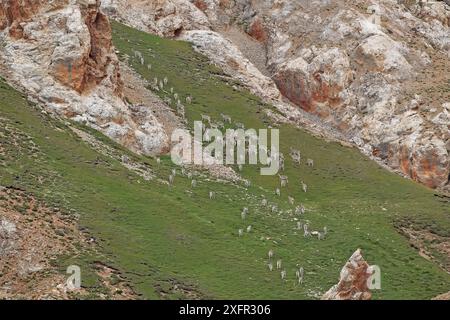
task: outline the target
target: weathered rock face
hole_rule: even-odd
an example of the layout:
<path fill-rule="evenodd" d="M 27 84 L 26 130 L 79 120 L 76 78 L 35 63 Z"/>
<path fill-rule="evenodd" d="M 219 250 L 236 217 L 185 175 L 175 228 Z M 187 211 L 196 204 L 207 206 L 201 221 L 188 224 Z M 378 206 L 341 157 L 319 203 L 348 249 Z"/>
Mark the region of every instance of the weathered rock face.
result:
<path fill-rule="evenodd" d="M 160 9 L 158 18 L 131 6 L 139 1 L 141 7 L 154 5 L 155 1 L 114 0 L 117 6 L 130 8 L 116 13 L 124 22 L 137 26 L 134 21 L 137 14 L 151 27 L 141 29 L 163 35 L 180 35 L 238 79 L 253 78 L 247 82 L 251 90 L 264 98 L 275 98 L 275 104 L 279 101 L 280 93 L 294 105 L 321 118 L 323 122 L 332 126 L 365 153 L 385 163 L 395 170 L 433 188 L 449 188 L 450 158 L 450 133 L 448 113 L 443 106 L 450 101 L 450 94 L 448 89 L 450 61 L 450 8 L 447 1 L 399 1 L 377 0 L 345 1 L 269 0 L 259 1 L 249 0 L 235 1 L 213 0 L 178 0 L 156 1 L 158 8 L 173 8 L 173 11 Z M 250 41 L 240 41 L 230 38 L 228 32 L 229 28 L 237 28 L 265 47 L 266 67 L 272 79 L 262 76 L 253 70 L 257 64 L 250 54 L 242 55 L 249 50 Z M 280 92 L 268 95 L 257 88 L 272 87 L 276 84 Z M 225 54 L 216 54 L 219 38 Z M 194 8 L 187 13 L 180 8 Z M 165 21 L 173 21 L 168 25 L 159 23 Z M 224 56 L 233 57 L 226 62 Z"/>
<path fill-rule="evenodd" d="M 361 250 L 359 248 L 350 258 L 341 271 L 339 282 L 323 295 L 322 300 L 370 300 L 372 295 L 367 284 L 372 272 L 370 267 L 362 256 Z"/>
<path fill-rule="evenodd" d="M 111 39 L 111 30 L 108 18 L 99 11 L 100 0 L 63 0 L 47 1 L 12 0 L 0 2 L 0 72 L 10 82 L 21 89 L 31 97 L 41 103 L 49 110 L 58 114 L 84 123 L 102 132 L 127 147 L 137 152 L 148 154 L 152 154 L 167 150 L 168 139 L 163 127 L 153 115 L 148 106 L 133 108 L 122 100 L 122 82 L 120 76 L 118 59 L 115 54 Z"/>
<path fill-rule="evenodd" d="M 36 40 L 37 30 L 44 28 L 68 28 L 66 38 L 60 38 L 60 43 L 56 46 L 51 60 L 50 71 L 53 76 L 63 84 L 72 88 L 80 93 L 100 83 L 108 74 L 107 69 L 111 63 L 115 63 L 112 53 L 111 32 L 108 18 L 97 10 L 99 1 L 81 1 L 79 5 L 79 12 L 72 11 L 70 13 L 79 14 L 79 17 L 60 16 L 51 21 L 34 21 L 37 16 L 54 11 L 63 10 L 69 6 L 69 0 L 47 1 L 36 1 L 24 0 L 22 1 L 8 1 L 2 2 L 0 12 L 0 21 L 4 21 L 1 25 L 0 30 L 8 29 L 11 39 L 18 40 Z M 89 33 L 78 28 L 76 18 L 83 19 Z M 110 76 L 117 78 L 112 82 L 120 86 L 118 68 L 114 68 L 115 74 Z M 121 92 L 119 87 L 116 92 Z"/>
<path fill-rule="evenodd" d="M 189 30 L 208 29 L 210 25 L 208 20 L 204 14 L 195 4 L 196 4 L 201 8 L 201 2 L 192 3 L 184 0 L 125 0 L 104 0 L 101 7 L 109 14 L 119 20 L 122 20 L 132 26 L 148 32 L 154 33 L 161 36 L 170 37 L 178 36 L 184 30 Z"/>

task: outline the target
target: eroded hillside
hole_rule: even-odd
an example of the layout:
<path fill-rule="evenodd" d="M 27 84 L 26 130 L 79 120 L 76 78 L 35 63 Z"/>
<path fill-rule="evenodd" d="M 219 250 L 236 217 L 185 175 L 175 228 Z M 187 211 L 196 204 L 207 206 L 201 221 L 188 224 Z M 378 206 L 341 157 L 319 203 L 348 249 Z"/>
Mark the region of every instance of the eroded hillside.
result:
<path fill-rule="evenodd" d="M 305 118 L 304 114 L 298 113 L 279 101 L 282 96 L 293 105 L 319 117 L 319 122 L 328 124 L 327 135 L 353 143 L 366 154 L 372 156 L 397 171 L 432 188 L 448 188 L 450 168 L 449 153 L 450 51 L 450 6 L 444 1 L 275 1 L 169 0 L 165 1 L 131 0 L 109 0 L 102 4 L 108 14 L 128 24 L 145 31 L 167 37 L 175 37 L 193 42 L 195 47 L 224 69 L 227 73 L 244 82 L 254 93 L 276 105 L 293 119 Z"/>

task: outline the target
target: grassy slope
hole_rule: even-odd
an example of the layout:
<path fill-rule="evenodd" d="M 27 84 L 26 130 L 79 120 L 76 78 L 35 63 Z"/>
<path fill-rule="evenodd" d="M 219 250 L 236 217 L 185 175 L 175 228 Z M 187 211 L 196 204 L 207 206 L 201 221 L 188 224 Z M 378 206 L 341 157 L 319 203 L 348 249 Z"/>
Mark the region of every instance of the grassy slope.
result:
<path fill-rule="evenodd" d="M 160 298 L 159 292 L 166 291 L 166 298 L 183 297 L 182 293 L 169 290 L 175 283 L 209 298 L 283 298 L 292 299 L 311 298 L 312 293 L 325 290 L 335 283 L 340 269 L 346 260 L 357 247 L 364 248 L 367 261 L 382 267 L 382 291 L 376 294 L 377 298 L 427 298 L 449 290 L 450 277 L 433 264 L 423 259 L 393 227 L 393 221 L 406 217 L 417 225 L 426 226 L 438 234 L 449 234 L 450 226 L 447 203 L 439 202 L 430 190 L 385 171 L 363 157 L 357 151 L 316 139 L 302 131 L 288 127 L 281 128 L 282 149 L 286 155 L 290 145 L 298 147 L 307 156 L 316 160 L 316 168 L 295 167 L 288 161 L 287 173 L 291 183 L 278 201 L 271 194 L 279 181 L 274 177 L 260 177 L 255 167 L 246 167 L 243 174 L 254 182 L 247 192 L 240 186 L 224 185 L 201 178 L 198 187 L 191 192 L 187 178 L 178 177 L 173 189 L 155 181 L 146 182 L 126 170 L 115 160 L 98 154 L 77 138 L 63 124 L 49 119 L 27 103 L 21 95 L 2 83 L 0 89 L 0 119 L 17 131 L 28 134 L 41 150 L 34 159 L 27 156 L 27 149 L 22 150 L 13 144 L 12 134 L 6 132 L 0 136 L 1 146 L 8 151 L 0 160 L 0 184 L 17 186 L 33 192 L 58 206 L 70 208 L 81 214 L 80 223 L 99 239 L 104 255 L 100 257 L 71 257 L 69 263 L 78 263 L 88 269 L 89 263 L 96 259 L 104 260 L 123 271 L 138 292 L 146 298 Z M 171 86 L 183 96 L 193 94 L 195 101 L 188 111 L 189 120 L 198 119 L 201 112 L 218 119 L 219 112 L 224 112 L 250 127 L 264 127 L 259 100 L 247 93 L 237 92 L 215 75 L 219 72 L 185 43 L 164 40 L 114 23 L 114 41 L 119 50 L 132 56 L 132 48 L 141 51 L 147 62 L 153 65 L 152 72 L 132 59 L 131 64 L 146 78 L 169 76 Z M 267 197 L 287 210 L 287 194 L 291 195 L 311 209 L 306 215 L 313 228 L 319 229 L 326 225 L 331 230 L 327 240 L 321 242 L 295 234 L 295 223 L 288 214 L 274 215 L 259 207 L 260 186 L 269 191 Z M 271 247 L 283 261 L 288 272 L 288 282 L 282 283 L 277 272 L 269 273 L 265 265 L 266 254 Z M 139 158 L 150 164 L 159 177 L 166 179 L 172 166 L 167 157 L 159 167 L 152 159 Z M 307 272 L 305 284 L 301 287 L 295 286 L 293 273 L 297 263 L 303 265 Z M 253 224 L 254 232 L 238 239 L 237 229 Z M 250 206 L 249 222 L 242 223 L 239 212 L 243 206 Z M 305 196 L 297 185 L 301 177 L 311 188 Z M 210 189 L 218 190 L 217 200 L 212 202 L 207 196 Z M 87 273 L 89 281 L 83 285 L 95 286 L 95 278 Z M 46 177 L 43 185 L 38 184 L 38 176 Z M 271 241 L 260 239 L 271 236 Z M 98 134 L 99 139 L 108 141 Z"/>

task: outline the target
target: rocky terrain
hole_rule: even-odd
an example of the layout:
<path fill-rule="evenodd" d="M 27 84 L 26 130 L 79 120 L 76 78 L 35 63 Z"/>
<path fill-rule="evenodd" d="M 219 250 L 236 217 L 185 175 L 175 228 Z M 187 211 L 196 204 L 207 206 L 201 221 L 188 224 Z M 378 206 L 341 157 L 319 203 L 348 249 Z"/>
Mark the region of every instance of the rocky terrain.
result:
<path fill-rule="evenodd" d="M 0 0 L 0 299 L 134 299 L 273 298 L 359 300 L 434 297 L 448 289 L 450 223 L 448 212 L 449 198 L 384 170 L 349 145 L 394 171 L 434 189 L 449 190 L 450 148 L 450 9 L 448 1 L 207 0 Z M 230 127 L 279 127 L 283 154 L 299 149 L 314 165 L 287 160 L 285 172 L 290 182 L 280 186 L 281 177 L 261 177 L 258 170 L 246 166 L 176 167 L 168 157 L 171 132 L 203 117 L 218 126 L 226 111 Z M 344 261 L 356 247 L 363 247 L 370 261 L 383 266 L 383 290 L 371 292 L 366 284 L 372 270 L 358 249 L 343 266 L 338 283 L 329 289 Z M 83 288 L 74 292 L 67 289 L 65 268 L 74 263 L 83 269 Z M 282 266 L 275 271 L 270 252 Z M 436 299 L 449 299 L 446 293 Z"/>
<path fill-rule="evenodd" d="M 120 280 L 120 275 L 114 270 L 105 265 L 97 263 L 96 270 L 102 282 L 105 292 L 97 295 L 84 288 L 75 292 L 68 287 L 66 276 L 58 270 L 55 266 L 62 255 L 78 254 L 81 248 L 85 250 L 92 250 L 87 237 L 78 229 L 76 220 L 73 216 L 63 212 L 60 208 L 47 206 L 31 195 L 21 190 L 0 187 L 0 299 L 46 299 L 67 299 L 79 297 L 91 297 L 115 299 L 130 299 L 136 296 L 131 289 L 118 280 L 113 285 L 111 279 L 113 274 Z"/>
<path fill-rule="evenodd" d="M 368 281 L 372 271 L 370 267 L 363 257 L 360 249 L 358 249 L 349 259 L 342 269 L 340 274 L 339 283 L 333 287 L 323 295 L 322 300 L 370 300 L 372 295 L 368 287 Z"/>
<path fill-rule="evenodd" d="M 142 30 L 168 37 L 176 37 L 192 42 L 197 49 L 209 57 L 229 74 L 242 81 L 255 93 L 279 107 L 291 119 L 306 117 L 304 113 L 295 112 L 292 105 L 318 117 L 317 125 L 328 125 L 328 135 L 354 144 L 366 154 L 377 159 L 396 171 L 433 188 L 449 189 L 449 137 L 449 106 L 450 8 L 447 1 L 302 1 L 164 0 L 155 1 L 135 0 L 108 0 L 101 3 L 106 12 L 117 19 Z M 286 106 L 287 100 L 292 106 Z"/>
<path fill-rule="evenodd" d="M 34 100 L 45 105 L 48 110 L 58 115 L 82 122 L 103 132 L 108 136 L 134 151 L 146 154 L 157 154 L 168 150 L 167 134 L 163 126 L 150 110 L 150 106 L 141 105 L 134 108 L 123 99 L 123 86 L 118 60 L 111 42 L 111 30 L 109 20 L 99 9 L 100 1 L 96 0 L 84 1 L 63 0 L 51 1 L 8 1 L 0 2 L 0 73 L 17 87 L 22 89 Z"/>

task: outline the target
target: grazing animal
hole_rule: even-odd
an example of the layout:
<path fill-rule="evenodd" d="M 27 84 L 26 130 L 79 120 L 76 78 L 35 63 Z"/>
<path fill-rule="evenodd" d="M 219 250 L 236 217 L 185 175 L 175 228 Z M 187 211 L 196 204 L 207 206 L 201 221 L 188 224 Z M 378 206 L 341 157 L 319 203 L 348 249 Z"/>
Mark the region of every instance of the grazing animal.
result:
<path fill-rule="evenodd" d="M 148 64 L 147 67 L 148 70 L 151 70 L 152 69 L 152 65 L 150 64 Z"/>
<path fill-rule="evenodd" d="M 164 77 L 163 81 L 164 85 L 167 85 L 168 83 L 168 78 L 166 77 Z"/>
<path fill-rule="evenodd" d="M 277 188 L 275 192 L 275 193 L 277 196 L 281 196 L 281 192 L 279 188 Z"/>
<path fill-rule="evenodd" d="M 172 169 L 172 175 L 175 177 L 177 174 L 177 170 L 176 169 Z"/>
<path fill-rule="evenodd" d="M 265 207 L 266 206 L 267 206 L 268 201 L 266 200 L 268 199 L 262 199 L 261 204 L 261 205 Z"/>
<path fill-rule="evenodd" d="M 170 93 L 173 94 L 174 93 L 174 89 L 172 86 L 170 89 Z"/>
<path fill-rule="evenodd" d="M 167 97 L 164 99 L 164 101 L 167 105 L 171 105 L 172 103 L 172 102 L 171 98 Z"/>
<path fill-rule="evenodd" d="M 217 122 L 216 126 L 218 127 L 216 128 L 223 129 L 225 128 L 225 126 L 224 122 L 218 121 L 220 122 Z"/>
<path fill-rule="evenodd" d="M 296 207 L 295 212 L 296 214 L 301 215 L 305 213 L 306 211 L 305 206 L 304 208 L 303 204 L 301 205 Z"/>
<path fill-rule="evenodd" d="M 169 175 L 169 179 L 167 180 L 169 180 L 169 184 L 172 185 L 173 185 L 174 181 L 174 177 L 175 178 L 173 175 Z"/>
<path fill-rule="evenodd" d="M 178 105 L 177 107 L 177 111 L 179 115 L 183 118 L 185 117 L 185 109 L 183 105 Z"/>
<path fill-rule="evenodd" d="M 231 123 L 232 121 L 231 117 L 222 113 L 221 115 L 222 119 L 225 123 Z"/>
<path fill-rule="evenodd" d="M 286 274 L 287 274 L 285 270 L 284 270 L 282 271 L 281 272 L 281 279 L 284 280 L 285 280 L 286 276 Z"/>
<path fill-rule="evenodd" d="M 247 180 L 245 180 L 245 187 L 249 188 L 251 185 L 251 181 Z"/>
<path fill-rule="evenodd" d="M 211 123 L 211 119 L 210 116 L 206 115 L 201 114 L 203 115 L 201 115 L 202 121 L 208 121 L 206 122 Z"/>
<path fill-rule="evenodd" d="M 310 237 L 311 235 L 311 231 L 310 233 L 308 224 L 306 224 L 303 226 L 304 230 L 304 237 Z"/>
<path fill-rule="evenodd" d="M 124 154 L 121 158 L 122 163 L 127 164 L 129 163 L 129 157 L 125 155 Z"/>
<path fill-rule="evenodd" d="M 209 195 L 210 200 L 216 199 L 215 198 L 215 192 L 211 191 L 210 190 Z"/>
<path fill-rule="evenodd" d="M 293 197 L 289 196 L 288 195 L 288 200 L 291 205 L 295 205 L 294 204 L 295 201 Z"/>
<path fill-rule="evenodd" d="M 187 176 L 189 178 L 187 179 L 192 179 L 193 176 L 191 172 L 189 172 Z"/>
<path fill-rule="evenodd" d="M 269 259 L 272 259 L 274 255 L 274 251 L 273 250 L 269 250 L 268 255 Z"/>
<path fill-rule="evenodd" d="M 299 284 L 303 284 L 304 278 L 304 270 L 302 266 L 298 271 L 299 276 L 298 277 L 298 282 Z"/>
<path fill-rule="evenodd" d="M 284 175 L 279 175 L 280 181 L 281 188 L 282 187 L 287 187 L 288 183 L 288 177 Z"/>
<path fill-rule="evenodd" d="M 179 100 L 178 97 L 179 99 L 178 93 L 174 93 L 173 96 L 175 100 Z"/>
<path fill-rule="evenodd" d="M 159 88 L 162 90 L 164 88 L 164 84 L 161 80 L 159 83 Z"/>
<path fill-rule="evenodd" d="M 301 162 L 301 154 L 299 150 L 294 149 L 291 147 L 290 151 L 290 155 L 292 159 L 294 162 L 295 163 L 300 164 Z"/>
<path fill-rule="evenodd" d="M 297 229 L 300 230 L 304 227 L 303 226 L 302 222 L 298 221 L 300 222 L 297 222 Z"/>
<path fill-rule="evenodd" d="M 327 235 L 328 231 L 327 227 L 326 226 L 323 228 L 323 232 L 325 236 Z"/>
<path fill-rule="evenodd" d="M 271 209 L 272 213 L 276 213 L 278 211 L 278 207 L 276 205 L 272 205 Z"/>
<path fill-rule="evenodd" d="M 248 234 L 249 233 L 252 231 L 252 227 L 253 226 L 249 225 L 246 230 Z"/>
<path fill-rule="evenodd" d="M 242 237 L 244 233 L 243 229 L 239 229 L 238 231 L 239 237 Z"/>
<path fill-rule="evenodd" d="M 307 193 L 305 192 L 307 192 L 307 188 L 308 188 L 306 184 L 302 181 L 301 184 L 302 184 L 302 188 L 303 192 Z"/>
<path fill-rule="evenodd" d="M 314 167 L 314 160 L 310 159 L 307 159 L 307 163 L 306 161 L 307 166 Z"/>
<path fill-rule="evenodd" d="M 159 164 L 161 163 L 161 159 L 159 158 L 156 159 L 158 165 Z"/>
<path fill-rule="evenodd" d="M 276 265 L 277 269 L 281 269 L 282 267 L 282 261 L 280 258 L 278 261 L 277 259 Z"/>
<path fill-rule="evenodd" d="M 270 261 L 268 264 L 269 271 L 273 271 L 273 265 Z"/>
<path fill-rule="evenodd" d="M 187 97 L 186 98 L 186 103 L 188 104 L 192 104 L 192 98 L 193 97 L 189 96 Z"/>
<path fill-rule="evenodd" d="M 324 240 L 325 238 L 325 234 L 321 232 L 318 232 L 317 237 L 318 235 L 318 240 Z"/>
<path fill-rule="evenodd" d="M 197 181 L 196 180 L 192 180 L 191 184 L 192 188 L 195 188 L 197 185 Z"/>

